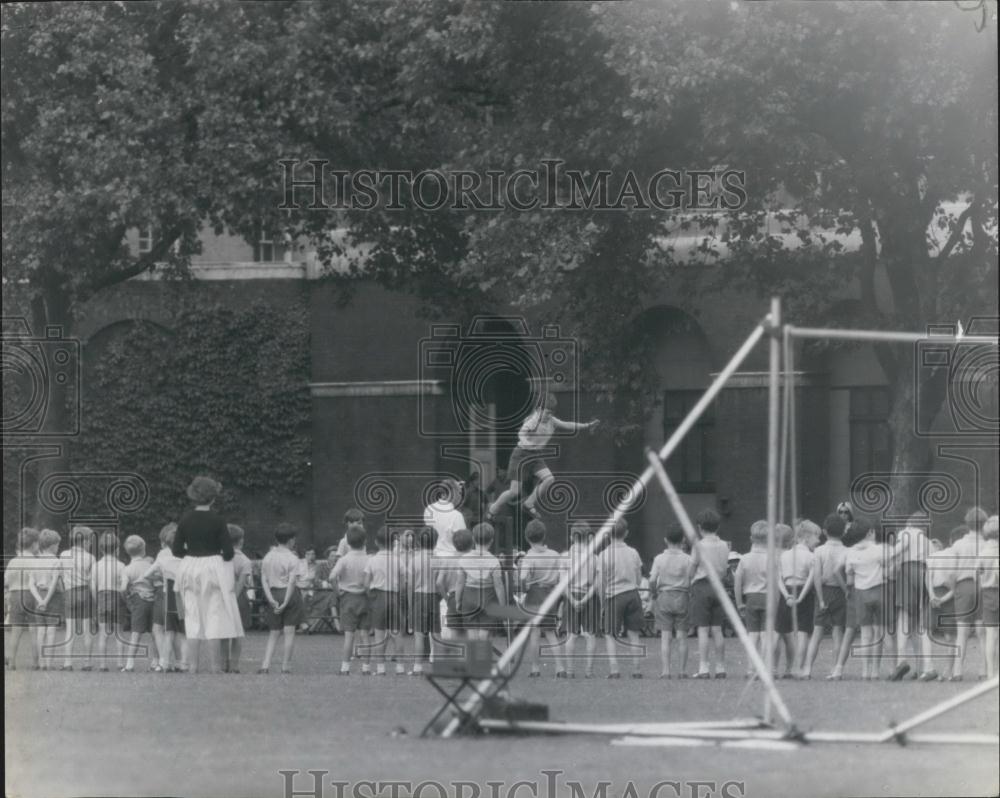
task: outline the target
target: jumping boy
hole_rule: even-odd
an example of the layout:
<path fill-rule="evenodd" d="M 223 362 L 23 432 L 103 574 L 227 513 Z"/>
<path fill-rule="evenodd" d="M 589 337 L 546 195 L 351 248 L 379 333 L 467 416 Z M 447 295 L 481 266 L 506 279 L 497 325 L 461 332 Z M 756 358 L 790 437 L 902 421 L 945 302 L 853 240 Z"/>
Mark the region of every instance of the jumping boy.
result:
<path fill-rule="evenodd" d="M 672 525 L 667 531 L 665 539 L 666 549 L 655 557 L 650 571 L 649 588 L 654 600 L 653 609 L 656 629 L 661 633 L 661 678 L 671 679 L 670 656 L 671 637 L 675 637 L 679 651 L 680 664 L 679 677 L 686 678 L 687 660 L 688 612 L 691 571 L 691 557 L 683 551 L 684 533 L 680 525 Z"/>
<path fill-rule="evenodd" d="M 707 569 L 712 568 L 722 582 L 728 567 L 729 545 L 718 537 L 720 516 L 714 509 L 708 508 L 701 511 L 695 519 L 701 539 L 692 554 L 691 579 L 690 622 L 696 626 L 698 638 L 699 669 L 694 678 L 701 679 L 711 678 L 709 649 L 709 637 L 714 641 L 715 665 L 715 678 L 726 679 L 725 648 L 722 626 L 724 610 L 712 587 L 707 574 Z"/>
<path fill-rule="evenodd" d="M 344 647 L 340 675 L 350 675 L 350 664 L 355 652 L 355 637 L 358 631 L 365 633 L 368 629 L 368 599 L 366 591 L 366 571 L 368 564 L 368 558 L 365 551 L 366 535 L 364 527 L 359 524 L 349 524 L 345 537 L 349 548 L 347 552 L 338 559 L 331 572 L 329 580 L 333 589 L 338 595 L 340 625 L 344 636 Z M 362 675 L 368 675 L 370 671 L 367 661 L 362 664 Z"/>
<path fill-rule="evenodd" d="M 562 421 L 553 415 L 558 401 L 553 393 L 545 392 L 539 398 L 539 403 L 523 422 L 519 431 L 518 442 L 510 457 L 506 470 L 510 478 L 510 487 L 501 493 L 488 509 L 487 520 L 493 520 L 508 502 L 512 502 L 520 496 L 524 470 L 530 469 L 537 481 L 533 491 L 523 503 L 524 509 L 537 517 L 536 502 L 544 496 L 554 480 L 554 476 L 541 454 L 557 429 L 569 431 L 592 430 L 599 424 L 598 420 L 594 419 L 586 423 Z"/>
<path fill-rule="evenodd" d="M 619 679 L 620 675 L 616 653 L 616 645 L 620 631 L 624 629 L 629 644 L 634 652 L 632 678 L 643 678 L 640 670 L 641 656 L 639 636 L 643 623 L 643 612 L 639 589 L 642 578 L 640 557 L 637 551 L 625 543 L 629 528 L 624 518 L 619 518 L 615 523 L 611 533 L 611 543 L 599 554 L 597 569 L 597 584 L 603 610 L 605 639 L 610 672 L 608 679 Z"/>
<path fill-rule="evenodd" d="M 521 559 L 519 566 L 519 582 L 525 593 L 523 607 L 528 613 L 536 614 L 547 596 L 558 583 L 561 575 L 561 555 L 545 546 L 547 529 L 540 520 L 534 519 L 527 524 L 524 535 L 531 547 Z M 529 677 L 540 677 L 539 663 L 541 654 L 540 638 L 544 636 L 545 643 L 553 653 L 556 678 L 568 678 L 558 648 L 560 644 L 556 633 L 558 618 L 554 608 L 542 617 L 539 625 L 532 627 L 528 645 L 528 658 L 530 665 Z"/>

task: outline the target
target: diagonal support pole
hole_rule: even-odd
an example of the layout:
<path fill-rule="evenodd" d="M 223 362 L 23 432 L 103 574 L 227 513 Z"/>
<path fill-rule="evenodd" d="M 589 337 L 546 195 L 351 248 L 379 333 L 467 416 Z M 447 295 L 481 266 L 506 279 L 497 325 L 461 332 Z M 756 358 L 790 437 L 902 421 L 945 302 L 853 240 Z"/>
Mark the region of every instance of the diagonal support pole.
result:
<path fill-rule="evenodd" d="M 566 591 L 571 580 L 591 565 L 596 554 L 604 545 L 614 525 L 636 502 L 653 476 L 653 468 L 649 465 L 633 483 L 630 489 L 594 537 L 586 552 L 571 569 L 567 571 L 526 623 L 494 666 L 492 676 L 480 683 L 478 691 L 462 706 L 465 712 L 474 716 L 480 711 L 483 698 L 491 696 L 508 677 L 503 676 L 504 669 L 517 658 L 520 651 L 527 643 L 532 629 L 538 626 L 546 615 L 552 612 Z M 762 322 L 751 333 L 660 450 L 659 457 L 664 460 L 670 456 L 725 385 L 753 350 L 765 333 L 765 326 Z M 449 738 L 459 731 L 462 724 L 457 716 L 448 725 L 440 736 Z"/>
<path fill-rule="evenodd" d="M 986 693 L 996 689 L 1000 686 L 1000 677 L 995 677 L 940 703 L 901 723 L 895 725 L 879 737 L 878 742 L 887 742 L 894 739 L 903 741 L 902 737 L 910 730 L 930 721 Z"/>
<path fill-rule="evenodd" d="M 774 683 L 772 673 L 768 668 L 750 639 L 748 633 L 738 612 L 729 597 L 718 574 L 711 568 L 705 568 L 708 579 L 714 591 L 761 681 L 764 685 L 780 716 L 787 726 L 792 727 L 793 723 L 791 715 Z M 664 468 L 662 463 L 654 451 L 650 449 L 647 453 L 647 457 L 661 486 L 691 545 L 693 551 L 700 551 L 701 544 L 692 522 Z"/>

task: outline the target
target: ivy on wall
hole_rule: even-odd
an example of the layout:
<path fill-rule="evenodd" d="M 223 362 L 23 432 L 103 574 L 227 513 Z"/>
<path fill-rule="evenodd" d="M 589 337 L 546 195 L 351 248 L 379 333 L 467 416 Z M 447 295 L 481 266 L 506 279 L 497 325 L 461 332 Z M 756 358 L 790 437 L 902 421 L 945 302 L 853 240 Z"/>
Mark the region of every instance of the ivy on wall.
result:
<path fill-rule="evenodd" d="M 195 474 L 207 474 L 222 482 L 225 492 L 216 506 L 229 517 L 245 518 L 247 500 L 263 501 L 276 510 L 287 500 L 304 494 L 308 478 L 310 405 L 308 389 L 310 362 L 307 314 L 296 306 L 273 307 L 261 301 L 242 309 L 182 309 L 171 320 L 169 329 L 146 323 L 133 323 L 87 345 L 84 357 L 82 429 L 70 452 L 75 474 L 138 473 L 148 488 L 148 499 L 141 508 L 121 516 L 121 534 L 138 533 L 150 540 L 162 524 L 175 519 L 186 506 L 184 490 Z M 82 488 L 99 492 L 107 488 L 100 479 L 80 480 Z M 87 505 L 97 505 L 106 498 L 95 494 L 84 498 Z"/>

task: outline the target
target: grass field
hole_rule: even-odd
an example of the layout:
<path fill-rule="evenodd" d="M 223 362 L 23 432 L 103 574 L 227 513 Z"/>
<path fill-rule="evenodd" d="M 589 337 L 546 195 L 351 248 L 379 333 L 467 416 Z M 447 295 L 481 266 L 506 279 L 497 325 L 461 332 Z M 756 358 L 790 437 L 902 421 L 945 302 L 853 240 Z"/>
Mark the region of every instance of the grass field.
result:
<path fill-rule="evenodd" d="M 729 796 L 996 795 L 1000 786 L 997 751 L 986 747 L 866 745 L 815 745 L 794 751 L 743 750 L 717 747 L 630 748 L 611 745 L 605 737 L 483 737 L 454 740 L 418 739 L 420 729 L 440 703 L 435 691 L 421 679 L 405 677 L 338 677 L 341 637 L 328 635 L 299 637 L 292 675 L 256 675 L 265 637 L 256 633 L 247 639 L 242 675 L 179 675 L 20 671 L 6 673 L 6 796 L 284 796 L 283 770 L 302 770 L 292 786 L 313 795 L 309 769 L 329 771 L 325 781 L 400 780 L 539 782 L 537 793 L 522 787 L 516 796 L 547 795 L 545 770 L 560 769 L 556 794 L 572 794 L 564 779 L 581 782 L 589 798 L 599 782 L 611 782 L 606 796 L 623 795 L 632 781 L 643 798 L 656 782 L 717 782 L 716 790 L 681 785 L 680 796 L 715 797 L 726 780 L 743 783 L 729 788 Z M 645 659 L 643 681 L 569 680 L 515 678 L 511 686 L 514 697 L 547 703 L 552 719 L 596 722 L 728 719 L 761 713 L 761 687 L 731 676 L 726 681 L 658 681 L 658 657 L 654 648 Z M 877 731 L 970 687 L 969 683 L 779 681 L 782 694 L 802 729 Z M 925 726 L 920 730 L 997 733 L 1000 717 L 995 692 Z M 742 651 L 730 640 L 726 651 L 731 675 L 745 671 Z M 969 673 L 978 671 L 979 651 L 969 650 Z M 829 643 L 816 672 L 828 672 Z M 670 786 L 659 791 L 660 798 L 679 794 Z M 515 798 L 501 789 L 498 798 Z M 377 793 L 367 786 L 359 795 Z M 328 785 L 323 795 L 338 794 Z"/>

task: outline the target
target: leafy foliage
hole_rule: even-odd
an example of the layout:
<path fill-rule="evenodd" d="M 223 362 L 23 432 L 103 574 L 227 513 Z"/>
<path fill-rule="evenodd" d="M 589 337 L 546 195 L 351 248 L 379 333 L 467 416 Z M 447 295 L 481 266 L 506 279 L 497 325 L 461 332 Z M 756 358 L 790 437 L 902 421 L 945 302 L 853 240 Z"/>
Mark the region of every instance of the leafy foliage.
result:
<path fill-rule="evenodd" d="M 262 497 L 277 508 L 284 499 L 302 494 L 308 477 L 310 407 L 308 390 L 309 368 L 308 328 L 300 309 L 257 304 L 236 311 L 215 308 L 180 310 L 168 330 L 141 322 L 114 336 L 102 347 L 91 347 L 87 354 L 82 433 L 71 454 L 74 473 L 136 472 L 149 484 L 150 502 L 141 512 L 124 516 L 125 532 L 148 533 L 174 517 L 185 507 L 184 491 L 194 474 L 210 474 L 225 486 L 220 508 L 235 517 L 245 516 L 242 503 L 249 496 Z M 90 496 L 86 500 L 99 503 L 102 497 Z"/>

